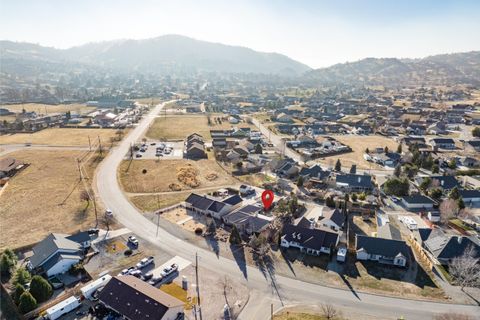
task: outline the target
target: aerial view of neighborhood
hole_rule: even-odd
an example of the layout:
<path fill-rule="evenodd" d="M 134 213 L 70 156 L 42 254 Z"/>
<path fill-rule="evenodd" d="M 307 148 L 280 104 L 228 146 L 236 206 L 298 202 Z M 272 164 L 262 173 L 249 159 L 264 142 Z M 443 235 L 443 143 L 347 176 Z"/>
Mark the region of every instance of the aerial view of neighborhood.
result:
<path fill-rule="evenodd" d="M 132 320 L 480 320 L 480 3 L 476 1 L 304 1 L 120 1 L 0 0 L 0 227 L 1 319 Z"/>

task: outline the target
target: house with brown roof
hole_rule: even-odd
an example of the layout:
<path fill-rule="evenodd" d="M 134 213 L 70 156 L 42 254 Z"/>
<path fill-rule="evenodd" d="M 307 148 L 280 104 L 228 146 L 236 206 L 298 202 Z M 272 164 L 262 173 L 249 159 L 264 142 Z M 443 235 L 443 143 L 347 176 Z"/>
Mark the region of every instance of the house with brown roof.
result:
<path fill-rule="evenodd" d="M 0 159 L 0 179 L 6 177 L 10 177 L 14 175 L 25 166 L 25 163 L 21 161 L 11 157 L 5 157 L 7 158 Z"/>
<path fill-rule="evenodd" d="M 102 290 L 99 296 L 99 301 L 106 307 L 120 314 L 123 319 L 136 320 L 175 320 L 184 319 L 184 302 L 133 276 L 129 275 L 113 277 Z"/>

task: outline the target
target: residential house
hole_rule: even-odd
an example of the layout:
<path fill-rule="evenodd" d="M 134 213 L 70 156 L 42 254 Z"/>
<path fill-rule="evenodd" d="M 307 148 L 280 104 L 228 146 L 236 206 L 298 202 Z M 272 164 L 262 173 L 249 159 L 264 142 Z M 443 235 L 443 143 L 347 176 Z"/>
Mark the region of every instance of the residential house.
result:
<path fill-rule="evenodd" d="M 459 193 L 466 205 L 474 205 L 480 203 L 480 190 L 470 190 L 463 189 L 459 190 Z"/>
<path fill-rule="evenodd" d="M 203 138 L 200 134 L 193 133 L 186 138 L 185 145 L 185 149 L 184 154 L 185 158 L 192 159 L 202 159 L 207 158 L 207 154 L 205 152 L 205 146 Z"/>
<path fill-rule="evenodd" d="M 284 113 L 281 113 L 276 116 L 276 120 L 277 122 L 288 123 L 292 123 L 293 121 L 292 117 L 291 116 Z"/>
<path fill-rule="evenodd" d="M 111 279 L 101 291 L 98 297 L 99 301 L 106 307 L 118 313 L 122 319 L 135 320 L 177 320 L 184 319 L 184 302 L 172 296 L 136 277 L 128 275 L 116 276 Z"/>
<path fill-rule="evenodd" d="M 313 228 L 307 228 L 296 225 L 287 224 L 283 227 L 281 238 L 281 246 L 284 248 L 297 248 L 302 252 L 310 255 L 314 255 L 318 256 L 322 253 L 330 254 L 333 249 L 337 246 L 339 239 L 339 235 L 335 232 L 329 230 Z"/>
<path fill-rule="evenodd" d="M 11 177 L 15 175 L 18 171 L 25 167 L 25 163 L 21 161 L 11 157 L 6 157 L 2 159 L 0 159 L 0 179 L 6 177 Z"/>
<path fill-rule="evenodd" d="M 475 152 L 480 152 L 480 140 L 468 140 L 470 141 L 466 141 L 464 145 L 465 145 L 465 149 L 466 151 Z"/>
<path fill-rule="evenodd" d="M 343 230 L 346 220 L 346 216 L 343 211 L 338 209 L 333 209 L 335 210 L 329 210 L 325 212 L 322 212 L 322 216 L 320 221 L 318 223 L 325 227 L 338 232 L 339 231 Z"/>
<path fill-rule="evenodd" d="M 222 221 L 227 225 L 232 226 L 236 226 L 237 230 L 241 233 L 247 235 L 258 234 L 267 228 L 270 223 L 274 219 L 261 214 L 263 210 L 261 207 L 253 205 L 246 205 L 222 217 Z"/>
<path fill-rule="evenodd" d="M 358 260 L 369 260 L 376 261 L 380 263 L 404 267 L 406 266 L 409 253 L 409 248 L 404 241 L 388 239 L 359 235 L 357 233 L 355 242 L 356 256 Z"/>
<path fill-rule="evenodd" d="M 428 238 L 424 243 L 425 247 L 441 265 L 448 265 L 453 259 L 462 255 L 469 246 L 473 246 L 475 249 L 474 258 L 480 258 L 480 246 L 477 240 L 473 240 L 468 237 L 462 236 L 450 236 L 450 237 L 443 233 L 435 233 Z"/>
<path fill-rule="evenodd" d="M 402 203 L 404 207 L 410 210 L 431 210 L 433 207 L 435 203 L 432 199 L 426 196 L 419 194 L 413 194 L 415 195 L 405 196 L 402 199 Z"/>
<path fill-rule="evenodd" d="M 374 188 L 371 178 L 371 176 L 367 175 L 345 174 L 340 174 L 336 176 L 336 185 L 338 188 L 350 191 L 370 191 Z"/>
<path fill-rule="evenodd" d="M 87 232 L 82 232 L 77 234 L 71 235 L 53 233 L 49 234 L 46 238 L 33 247 L 33 255 L 30 257 L 27 265 L 30 270 L 35 273 L 41 274 L 45 273 L 47 276 L 51 276 L 67 272 L 71 267 L 71 266 L 80 262 L 84 256 L 84 250 L 90 246 L 90 239 Z"/>
<path fill-rule="evenodd" d="M 220 201 L 212 197 L 205 195 L 199 195 L 195 193 L 191 193 L 185 201 L 185 205 L 188 210 L 201 214 L 213 217 L 219 219 L 223 216 L 230 212 L 235 206 L 229 204 L 228 202 Z"/>
<path fill-rule="evenodd" d="M 448 191 L 454 188 L 455 187 L 459 187 L 460 185 L 458 181 L 454 176 L 449 176 L 433 175 L 429 177 L 432 179 L 432 184 L 442 188 L 444 190 Z M 417 178 L 416 181 L 419 185 L 423 180 L 423 178 Z"/>
<path fill-rule="evenodd" d="M 435 149 L 455 149 L 455 142 L 453 139 L 449 138 L 434 138 L 430 140 L 430 145 Z"/>
<path fill-rule="evenodd" d="M 302 167 L 299 173 L 299 177 L 300 176 L 306 181 L 307 181 L 313 178 L 314 179 L 323 181 L 327 180 L 330 176 L 331 172 L 329 171 L 323 170 L 321 166 L 317 164 L 314 164 L 309 167 Z"/>

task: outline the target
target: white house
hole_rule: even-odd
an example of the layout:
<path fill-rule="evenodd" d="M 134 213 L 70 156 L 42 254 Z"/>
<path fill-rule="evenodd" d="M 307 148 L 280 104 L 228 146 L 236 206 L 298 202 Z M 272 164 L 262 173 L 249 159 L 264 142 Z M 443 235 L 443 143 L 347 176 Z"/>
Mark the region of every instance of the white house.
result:
<path fill-rule="evenodd" d="M 322 217 L 319 223 L 323 226 L 330 229 L 335 231 L 339 231 L 343 230 L 346 218 L 342 211 L 338 209 L 334 209 L 326 212 L 322 212 Z"/>
<path fill-rule="evenodd" d="M 404 241 L 358 235 L 357 233 L 356 238 L 356 256 L 358 260 L 369 260 L 376 261 L 383 264 L 387 264 L 404 267 L 406 266 L 409 249 Z"/>
<path fill-rule="evenodd" d="M 80 262 L 83 258 L 85 249 L 90 246 L 90 240 L 87 232 L 82 232 L 73 235 L 69 235 L 53 233 L 49 235 L 43 240 L 33 247 L 33 254 L 29 259 L 27 266 L 31 271 L 39 274 L 44 273 L 48 276 L 51 276 L 67 272 L 71 267 L 71 266 Z"/>

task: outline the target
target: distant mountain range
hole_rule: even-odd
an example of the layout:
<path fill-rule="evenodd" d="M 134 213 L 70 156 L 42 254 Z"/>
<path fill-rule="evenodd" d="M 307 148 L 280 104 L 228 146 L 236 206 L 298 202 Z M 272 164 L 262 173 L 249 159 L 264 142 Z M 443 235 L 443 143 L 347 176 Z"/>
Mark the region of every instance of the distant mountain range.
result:
<path fill-rule="evenodd" d="M 330 67 L 310 71 L 305 74 L 305 78 L 316 83 L 344 83 L 374 85 L 389 85 L 393 86 L 398 85 L 420 84 L 431 85 L 456 84 L 463 84 L 480 85 L 480 51 L 473 51 L 464 53 L 445 54 L 432 56 L 421 59 L 372 58 L 367 58 L 356 62 L 339 64 L 334 65 Z"/>
<path fill-rule="evenodd" d="M 201 41 L 178 35 L 167 35 L 143 40 L 119 40 L 88 44 L 63 50 L 41 46 L 36 44 L 7 41 L 0 41 L 0 75 L 17 78 L 32 77 L 44 78 L 46 76 L 79 71 L 84 73 L 94 72 L 98 70 L 115 71 L 120 73 L 145 72 L 156 74 L 188 74 L 201 72 L 271 74 L 292 77 L 297 81 L 314 85 L 343 83 L 371 85 L 386 85 L 391 86 L 415 84 L 435 85 L 452 84 L 465 84 L 480 85 L 480 51 L 438 55 L 420 59 L 374 58 L 368 58 L 355 62 L 339 64 L 315 70 L 284 55 L 273 53 L 258 52 L 248 48 Z"/>
<path fill-rule="evenodd" d="M 251 73 L 296 76 L 312 69 L 311 68 L 286 56 L 280 54 L 259 52 L 248 48 L 201 41 L 178 35 L 167 35 L 143 40 L 119 40 L 88 44 L 63 50 L 45 47 L 28 43 L 20 43 L 8 41 L 0 41 L 1 64 L 9 70 L 14 71 L 10 66 L 14 65 L 18 67 L 23 65 L 30 66 L 35 64 L 42 68 L 42 64 L 61 66 L 73 63 L 102 67 L 123 72 L 133 72 L 131 71 L 158 73 L 185 72 Z"/>

